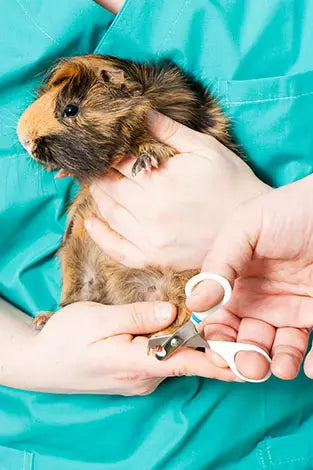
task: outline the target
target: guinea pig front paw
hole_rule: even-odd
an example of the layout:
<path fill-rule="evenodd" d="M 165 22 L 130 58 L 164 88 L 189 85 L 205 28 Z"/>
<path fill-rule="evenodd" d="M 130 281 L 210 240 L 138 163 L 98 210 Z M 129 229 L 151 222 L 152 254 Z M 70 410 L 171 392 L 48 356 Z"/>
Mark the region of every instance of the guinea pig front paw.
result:
<path fill-rule="evenodd" d="M 151 172 L 152 168 L 158 168 L 159 164 L 159 162 L 157 158 L 154 154 L 147 151 L 145 151 L 137 158 L 132 168 L 132 176 L 136 176 L 140 171 L 145 170 L 149 172 Z"/>

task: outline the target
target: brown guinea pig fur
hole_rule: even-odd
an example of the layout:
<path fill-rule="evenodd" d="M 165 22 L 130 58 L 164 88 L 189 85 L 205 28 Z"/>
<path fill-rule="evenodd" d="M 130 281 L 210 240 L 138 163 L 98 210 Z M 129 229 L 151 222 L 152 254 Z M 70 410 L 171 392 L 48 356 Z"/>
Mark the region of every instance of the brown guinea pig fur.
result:
<path fill-rule="evenodd" d="M 169 268 L 148 266 L 144 269 L 129 269 L 107 256 L 90 238 L 84 227 L 84 219 L 99 215 L 97 208 L 89 192 L 89 185 L 94 179 L 111 171 L 111 167 L 127 155 L 134 155 L 136 159 L 133 169 L 133 174 L 156 167 L 175 154 L 175 150 L 159 142 L 150 135 L 145 126 L 145 117 L 148 110 L 156 110 L 189 127 L 213 136 L 229 148 L 235 149 L 227 131 L 227 121 L 213 97 L 199 84 L 184 73 L 174 64 L 168 61 L 155 64 L 140 64 L 110 56 L 88 55 L 62 60 L 54 67 L 42 88 L 36 101 L 29 106 L 20 119 L 18 127 L 19 139 L 31 156 L 50 169 L 61 169 L 77 178 L 82 188 L 70 208 L 67 226 L 60 251 L 63 281 L 61 306 L 80 301 L 91 301 L 114 305 L 143 301 L 162 300 L 178 305 L 177 320 L 164 332 L 171 333 L 189 319 L 190 314 L 185 305 L 184 284 L 196 271 L 176 272 Z M 49 316 L 42 316 L 37 318 L 37 325 L 43 323 Z"/>

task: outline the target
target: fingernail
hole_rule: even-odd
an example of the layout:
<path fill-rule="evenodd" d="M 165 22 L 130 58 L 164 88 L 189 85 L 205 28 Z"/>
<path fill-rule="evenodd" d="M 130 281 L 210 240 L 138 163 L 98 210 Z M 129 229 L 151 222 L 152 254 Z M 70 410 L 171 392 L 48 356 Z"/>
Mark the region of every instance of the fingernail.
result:
<path fill-rule="evenodd" d="M 146 118 L 148 125 L 152 125 L 157 121 L 158 117 L 158 113 L 154 111 L 148 111 L 146 117 Z"/>
<path fill-rule="evenodd" d="M 202 287 L 200 282 L 199 284 L 195 286 L 195 287 L 192 291 L 190 295 L 190 297 L 195 297 L 200 295 L 202 291 Z"/>
<path fill-rule="evenodd" d="M 155 314 L 158 321 L 163 322 L 170 319 L 172 316 L 173 308 L 171 304 L 167 303 L 161 303 L 157 305 Z"/>

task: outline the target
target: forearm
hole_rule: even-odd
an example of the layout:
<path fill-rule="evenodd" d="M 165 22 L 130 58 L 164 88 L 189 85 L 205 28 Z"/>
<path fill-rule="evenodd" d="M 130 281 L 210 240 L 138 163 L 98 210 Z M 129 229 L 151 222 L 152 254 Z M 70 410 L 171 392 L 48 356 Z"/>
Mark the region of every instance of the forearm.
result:
<path fill-rule="evenodd" d="M 30 353 L 31 345 L 36 333 L 32 326 L 32 319 L 27 315 L 10 304 L 1 299 L 0 301 L 0 384 L 12 387 L 20 388 L 24 388 L 26 379 L 30 375 Z"/>

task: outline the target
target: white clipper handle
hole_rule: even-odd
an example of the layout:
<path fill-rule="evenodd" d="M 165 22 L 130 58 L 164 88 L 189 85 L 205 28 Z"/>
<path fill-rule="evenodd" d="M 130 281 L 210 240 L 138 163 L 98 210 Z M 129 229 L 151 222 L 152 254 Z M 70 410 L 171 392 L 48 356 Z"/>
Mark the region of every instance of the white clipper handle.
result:
<path fill-rule="evenodd" d="M 242 351 L 252 351 L 256 352 L 266 358 L 269 365 L 271 364 L 271 359 L 267 353 L 261 348 L 255 345 L 243 343 L 239 343 L 222 341 L 212 341 L 208 340 L 207 342 L 211 350 L 219 354 L 227 363 L 229 367 L 236 376 L 240 379 L 246 382 L 257 383 L 261 383 L 266 381 L 271 376 L 271 372 L 270 367 L 267 373 L 263 378 L 259 379 L 253 379 L 243 376 L 239 371 L 235 362 L 236 354 Z"/>
<path fill-rule="evenodd" d="M 185 291 L 186 297 L 190 296 L 194 287 L 201 282 L 205 280 L 213 280 L 217 282 L 221 285 L 224 290 L 224 296 L 222 300 L 216 305 L 210 309 L 204 312 L 192 312 L 192 320 L 194 320 L 194 323 L 199 323 L 203 320 L 210 314 L 214 313 L 216 311 L 222 306 L 226 304 L 230 300 L 232 293 L 232 289 L 229 281 L 225 278 L 219 275 L 212 273 L 206 273 L 204 272 L 194 276 L 186 283 L 185 287 Z"/>
<path fill-rule="evenodd" d="M 235 361 L 237 353 L 241 351 L 253 351 L 258 353 L 265 357 L 269 365 L 271 364 L 271 359 L 267 353 L 261 348 L 251 344 L 220 341 L 210 341 L 209 339 L 208 344 L 212 351 L 216 352 L 225 360 L 232 371 L 238 378 L 244 381 L 254 383 L 259 383 L 264 382 L 271 376 L 271 372 L 270 368 L 265 376 L 260 379 L 253 379 L 243 376 L 238 369 Z M 228 280 L 222 276 L 212 273 L 207 273 L 203 272 L 193 277 L 186 283 L 185 290 L 186 297 L 190 296 L 194 287 L 201 282 L 205 280 L 213 280 L 219 283 L 224 290 L 224 297 L 218 304 L 207 311 L 203 312 L 192 312 L 191 321 L 196 324 L 199 323 L 209 315 L 218 310 L 222 306 L 229 302 L 232 294 L 232 289 Z"/>

